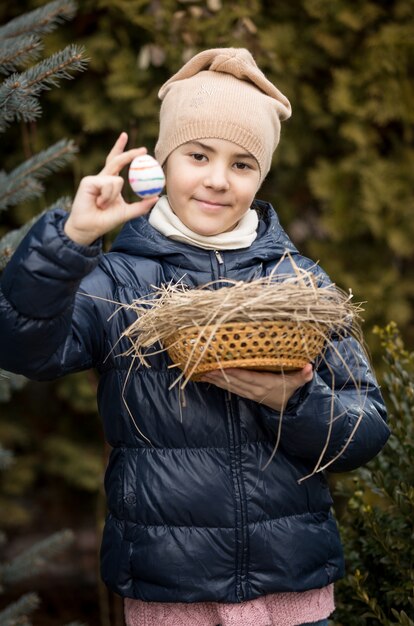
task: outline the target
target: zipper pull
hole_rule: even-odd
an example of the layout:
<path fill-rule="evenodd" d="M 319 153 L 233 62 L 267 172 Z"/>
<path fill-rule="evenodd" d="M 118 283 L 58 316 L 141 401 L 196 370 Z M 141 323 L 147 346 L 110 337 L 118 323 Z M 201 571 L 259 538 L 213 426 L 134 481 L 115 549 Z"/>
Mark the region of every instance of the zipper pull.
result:
<path fill-rule="evenodd" d="M 214 252 L 216 256 L 217 260 L 219 264 L 223 264 L 224 262 L 221 254 L 218 250 L 214 250 Z"/>

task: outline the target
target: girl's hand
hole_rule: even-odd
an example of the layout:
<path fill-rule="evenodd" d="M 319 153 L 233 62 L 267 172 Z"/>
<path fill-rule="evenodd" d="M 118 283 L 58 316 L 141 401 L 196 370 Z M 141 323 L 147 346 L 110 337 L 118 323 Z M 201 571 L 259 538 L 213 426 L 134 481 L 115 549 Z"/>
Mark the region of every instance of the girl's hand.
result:
<path fill-rule="evenodd" d="M 284 410 L 288 401 L 295 391 L 301 387 L 306 383 L 311 381 L 313 377 L 313 370 L 311 364 L 307 364 L 303 369 L 293 372 L 281 374 L 241 369 L 235 369 L 217 370 L 204 374 L 201 381 L 211 383 L 221 388 L 229 391 L 242 397 L 258 402 L 278 411 Z"/>
<path fill-rule="evenodd" d="M 121 193 L 124 182 L 123 178 L 119 175 L 120 171 L 136 157 L 146 153 L 146 148 L 132 149 L 124 152 L 129 136 L 123 131 L 107 156 L 105 166 L 98 175 L 85 177 L 81 181 L 76 194 L 69 217 L 65 224 L 65 233 L 73 240 L 82 245 L 89 245 L 107 232 L 131 219 L 146 213 L 152 208 L 159 197 L 154 197 L 129 204 L 123 199 Z"/>

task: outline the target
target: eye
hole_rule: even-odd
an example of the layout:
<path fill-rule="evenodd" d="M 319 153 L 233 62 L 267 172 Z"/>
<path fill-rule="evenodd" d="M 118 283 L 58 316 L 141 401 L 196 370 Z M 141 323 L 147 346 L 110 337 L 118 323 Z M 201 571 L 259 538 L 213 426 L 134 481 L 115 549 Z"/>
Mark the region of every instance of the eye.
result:
<path fill-rule="evenodd" d="M 250 165 L 248 163 L 244 162 L 237 162 L 234 164 L 236 169 L 241 170 L 243 170 L 252 169 Z"/>
<path fill-rule="evenodd" d="M 203 154 L 201 153 L 191 153 L 190 156 L 192 159 L 198 162 L 201 162 L 208 158 Z"/>

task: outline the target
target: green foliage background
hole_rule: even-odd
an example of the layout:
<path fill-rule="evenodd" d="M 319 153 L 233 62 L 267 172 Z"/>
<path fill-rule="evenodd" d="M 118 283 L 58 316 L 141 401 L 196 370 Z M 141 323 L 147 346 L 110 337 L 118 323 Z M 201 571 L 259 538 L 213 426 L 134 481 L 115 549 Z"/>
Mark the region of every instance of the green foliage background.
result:
<path fill-rule="evenodd" d="M 72 195 L 82 176 L 99 171 L 109 148 L 123 129 L 129 133 L 130 145 L 146 145 L 151 153 L 156 141 L 158 122 L 157 92 L 161 84 L 191 56 L 206 47 L 241 46 L 249 48 L 268 77 L 290 98 L 294 116 L 283 124 L 281 141 L 272 168 L 259 196 L 273 203 L 286 230 L 301 251 L 319 261 L 337 284 L 354 292 L 356 301 L 365 300 L 366 337 L 379 370 L 379 342 L 370 329 L 395 319 L 408 346 L 414 345 L 413 301 L 414 297 L 414 207 L 412 177 L 414 158 L 414 8 L 412 0 L 291 0 L 287 2 L 260 0 L 82 0 L 75 20 L 47 36 L 45 53 L 51 53 L 70 43 L 85 45 L 89 60 L 88 70 L 71 84 L 47 92 L 42 96 L 43 117 L 37 123 L 14 125 L 2 138 L 2 167 L 8 170 L 64 137 L 72 138 L 80 150 L 75 161 L 62 172 L 50 178 L 43 198 L 26 202 L 0 216 L 0 237 L 12 228 L 19 227 L 59 197 Z M 96 508 L 103 468 L 102 442 L 94 398 L 96 381 L 91 371 L 45 386 L 31 384 L 14 395 L 12 403 L 1 406 L 0 439 L 4 446 L 17 451 L 16 466 L 1 478 L 0 499 L 7 508 L 0 525 L 25 530 L 53 501 L 68 515 L 81 504 L 86 513 Z M 0 24 L 46 3 L 38 0 L 21 0 L 0 5 Z M 37 510 L 28 502 L 33 489 L 43 498 Z"/>
<path fill-rule="evenodd" d="M 386 368 L 384 379 L 384 389 L 390 410 L 389 421 L 392 432 L 390 439 L 383 452 L 365 467 L 358 470 L 337 484 L 337 496 L 346 498 L 346 507 L 341 519 L 341 529 L 347 563 L 347 576 L 336 585 L 335 626 L 414 626 L 414 436 L 414 351 L 407 350 L 395 324 L 390 322 L 384 329 L 375 329 L 381 340 Z"/>
<path fill-rule="evenodd" d="M 282 140 L 276 152 L 273 168 L 259 195 L 273 202 L 285 227 L 301 250 L 320 261 L 339 285 L 353 289 L 356 299 L 366 301 L 367 328 L 395 319 L 410 344 L 414 337 L 412 314 L 414 287 L 412 279 L 414 251 L 414 202 L 411 183 L 414 160 L 414 14 L 412 0 L 293 0 L 288 3 L 253 0 L 93 0 L 83 1 L 75 21 L 47 38 L 50 52 L 69 42 L 85 45 L 90 61 L 88 70 L 71 88 L 52 90 L 44 100 L 48 123 L 21 128 L 8 137 L 11 149 L 5 166 L 65 135 L 74 139 L 81 151 L 71 171 L 48 185 L 47 196 L 72 194 L 81 176 L 98 171 L 108 150 L 121 130 L 129 131 L 131 145 L 146 145 L 152 153 L 158 129 L 158 88 L 189 56 L 206 47 L 245 46 L 252 51 L 263 70 L 291 100 L 294 116 L 283 125 Z M 23 0 L 17 6 L 3 6 L 0 10 L 1 21 L 43 2 Z M 11 219 L 23 222 L 34 209 L 23 206 Z"/>

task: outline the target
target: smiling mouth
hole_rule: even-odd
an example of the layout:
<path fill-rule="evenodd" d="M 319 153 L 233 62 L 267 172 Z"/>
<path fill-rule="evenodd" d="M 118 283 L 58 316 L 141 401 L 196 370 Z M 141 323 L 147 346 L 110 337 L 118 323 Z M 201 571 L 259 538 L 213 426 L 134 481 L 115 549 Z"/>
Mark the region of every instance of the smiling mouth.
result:
<path fill-rule="evenodd" d="M 196 198 L 193 199 L 200 204 L 208 208 L 217 209 L 224 208 L 229 206 L 229 204 L 202 199 Z"/>

